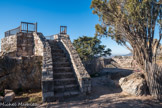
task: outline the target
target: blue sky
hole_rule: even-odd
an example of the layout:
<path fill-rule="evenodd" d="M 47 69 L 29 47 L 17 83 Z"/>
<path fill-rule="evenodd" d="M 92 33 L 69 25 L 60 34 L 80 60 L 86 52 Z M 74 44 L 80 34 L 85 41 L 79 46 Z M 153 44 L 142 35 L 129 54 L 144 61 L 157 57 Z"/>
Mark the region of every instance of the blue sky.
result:
<path fill-rule="evenodd" d="M 91 10 L 90 8 L 91 0 L 0 0 L 0 39 L 4 37 L 4 32 L 11 29 L 15 28 L 19 26 L 21 21 L 30 22 L 37 22 L 38 24 L 38 32 L 41 32 L 46 36 L 59 33 L 60 25 L 64 25 L 68 26 L 67 31 L 70 36 L 71 40 L 72 41 L 80 36 L 86 35 L 87 36 L 94 36 L 95 32 L 95 24 L 99 23 L 99 20 L 97 15 L 93 15 Z M 102 40 L 102 44 L 106 45 L 107 47 L 112 49 L 112 54 L 127 54 L 130 52 L 124 47 L 120 46 L 115 42 L 109 38 L 103 38 Z"/>

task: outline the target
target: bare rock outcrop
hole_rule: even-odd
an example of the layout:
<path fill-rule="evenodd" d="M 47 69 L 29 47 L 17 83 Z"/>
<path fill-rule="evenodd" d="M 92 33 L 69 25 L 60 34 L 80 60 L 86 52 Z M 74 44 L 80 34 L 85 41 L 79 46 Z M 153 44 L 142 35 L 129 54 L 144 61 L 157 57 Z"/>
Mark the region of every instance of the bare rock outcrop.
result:
<path fill-rule="evenodd" d="M 121 87 L 124 93 L 125 92 L 129 94 L 137 96 L 146 95 L 148 90 L 145 78 L 144 79 L 144 74 L 142 73 L 137 72 L 135 73 L 134 73 L 126 77 L 122 78 L 119 80 L 119 84 Z"/>

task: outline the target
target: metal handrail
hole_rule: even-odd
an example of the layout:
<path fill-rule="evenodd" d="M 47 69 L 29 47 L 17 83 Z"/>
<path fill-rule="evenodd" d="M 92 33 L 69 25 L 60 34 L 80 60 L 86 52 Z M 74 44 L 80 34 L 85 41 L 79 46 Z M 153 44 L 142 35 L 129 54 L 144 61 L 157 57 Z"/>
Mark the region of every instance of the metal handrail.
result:
<path fill-rule="evenodd" d="M 54 35 L 50 35 L 52 36 L 45 36 L 46 39 L 50 40 L 54 40 Z"/>
<path fill-rule="evenodd" d="M 5 37 L 9 36 L 14 35 L 19 32 L 20 32 L 20 25 L 19 27 L 9 30 L 5 32 Z M 15 33 L 11 33 L 14 32 L 15 31 Z"/>
<path fill-rule="evenodd" d="M 16 28 L 9 30 L 5 32 L 5 37 L 12 36 L 10 35 L 15 35 L 20 32 L 30 33 L 33 32 L 37 32 L 37 23 L 21 22 L 20 26 Z M 30 26 L 33 26 L 31 29 Z"/>

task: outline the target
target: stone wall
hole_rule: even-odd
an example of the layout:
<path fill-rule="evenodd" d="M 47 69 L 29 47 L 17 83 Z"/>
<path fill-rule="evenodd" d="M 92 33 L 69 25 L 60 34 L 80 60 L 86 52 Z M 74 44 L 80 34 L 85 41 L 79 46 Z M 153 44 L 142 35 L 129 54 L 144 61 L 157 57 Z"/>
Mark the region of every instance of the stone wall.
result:
<path fill-rule="evenodd" d="M 34 45 L 35 43 L 34 51 L 34 55 L 37 56 L 43 56 L 43 52 L 44 44 L 43 43 L 44 39 L 42 34 L 41 33 L 37 33 L 40 35 L 38 35 L 35 33 L 33 33 L 34 37 Z"/>
<path fill-rule="evenodd" d="M 7 88 L 7 89 L 18 90 L 35 89 L 40 89 L 41 87 L 41 75 L 42 57 L 34 57 L 36 56 L 30 57 L 18 57 L 12 58 L 5 56 L 1 57 L 0 58 L 0 86 L 0 91 Z"/>
<path fill-rule="evenodd" d="M 44 102 L 47 101 L 52 101 L 52 100 L 54 97 L 54 88 L 53 73 L 53 65 L 52 61 L 51 48 L 48 41 L 47 41 L 43 35 L 43 34 L 40 33 L 36 34 L 38 33 L 34 33 L 33 32 L 34 36 L 35 41 L 34 41 L 36 46 L 35 49 L 35 54 L 39 55 L 43 55 L 43 60 L 42 65 L 43 63 L 42 72 L 42 93 L 43 97 L 42 97 Z"/>
<path fill-rule="evenodd" d="M 78 54 L 71 41 L 70 40 L 69 36 L 67 35 L 60 35 L 58 36 L 61 43 L 60 42 L 60 47 L 61 45 L 63 50 L 64 48 L 65 53 L 66 51 L 69 56 L 73 67 L 73 68 L 77 78 L 78 82 L 80 86 L 80 91 L 84 94 L 90 93 L 91 91 L 91 79 L 88 73 L 83 65 L 81 60 Z"/>
<path fill-rule="evenodd" d="M 93 75 L 101 71 L 104 67 L 104 58 L 100 57 L 101 58 L 93 58 L 91 61 L 85 62 L 84 61 L 84 65 L 87 71 L 90 75 Z"/>
<path fill-rule="evenodd" d="M 31 33 L 18 33 L 17 36 L 17 56 L 30 56 L 34 55 L 34 51 L 33 51 L 35 44 L 34 46 L 34 41 L 33 34 Z"/>
<path fill-rule="evenodd" d="M 2 39 L 1 40 L 1 52 L 5 52 L 8 53 L 17 51 L 17 35 L 11 35 L 13 36 L 6 37 Z"/>
<path fill-rule="evenodd" d="M 31 33 L 18 33 L 18 34 L 6 37 L 2 39 L 1 46 L 2 52 L 7 54 L 8 56 L 13 57 L 27 56 L 31 56 L 34 55 L 34 49 L 33 51 L 35 44 L 34 46 L 34 41 L 33 34 Z"/>
<path fill-rule="evenodd" d="M 138 64 L 133 58 L 133 56 L 121 56 L 117 57 L 113 57 L 112 59 L 117 62 L 120 66 L 120 68 L 128 69 L 132 69 L 140 71 L 142 71 L 142 70 Z"/>
<path fill-rule="evenodd" d="M 132 65 L 133 59 L 133 57 L 131 55 L 130 57 L 124 56 L 121 56 L 117 57 L 113 57 L 112 59 L 116 61 L 120 66 L 122 68 L 132 68 L 133 64 Z"/>

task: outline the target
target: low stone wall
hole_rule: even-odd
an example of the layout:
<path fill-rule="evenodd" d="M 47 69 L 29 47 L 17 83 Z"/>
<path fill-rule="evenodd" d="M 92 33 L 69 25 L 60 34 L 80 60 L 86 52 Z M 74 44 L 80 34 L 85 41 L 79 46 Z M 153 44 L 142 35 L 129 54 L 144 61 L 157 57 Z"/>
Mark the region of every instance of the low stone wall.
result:
<path fill-rule="evenodd" d="M 133 66 L 133 57 L 131 55 L 130 57 L 124 56 L 121 56 L 112 58 L 114 60 L 121 66 L 119 67 L 126 68 L 132 68 Z"/>
<path fill-rule="evenodd" d="M 91 79 L 88 73 L 83 65 L 81 60 L 78 54 L 71 41 L 70 40 L 69 36 L 67 35 L 60 35 L 58 36 L 60 41 L 62 45 L 62 47 L 65 51 L 66 50 L 70 57 L 70 59 L 72 63 L 73 68 L 77 78 L 78 82 L 80 86 L 80 90 L 83 94 L 90 93 L 91 91 Z"/>
<path fill-rule="evenodd" d="M 54 88 L 53 73 L 53 65 L 52 61 L 51 48 L 48 42 L 43 35 L 43 34 L 40 33 L 36 34 L 38 33 L 33 33 L 35 41 L 34 39 L 34 41 L 36 46 L 35 49 L 35 54 L 39 55 L 43 55 L 43 60 L 42 65 L 43 63 L 42 72 L 42 95 L 43 95 L 42 97 L 44 102 L 47 101 L 52 101 L 52 100 L 54 97 Z"/>
<path fill-rule="evenodd" d="M 142 71 L 142 70 L 138 64 L 133 58 L 133 56 L 118 56 L 120 57 L 116 57 L 112 58 L 113 60 L 117 62 L 120 66 L 120 68 L 129 69 L 137 70 L 138 71 Z"/>
<path fill-rule="evenodd" d="M 104 67 L 104 58 L 93 58 L 91 61 L 85 62 L 84 61 L 84 65 L 87 71 L 90 75 L 93 75 L 101 71 Z"/>

